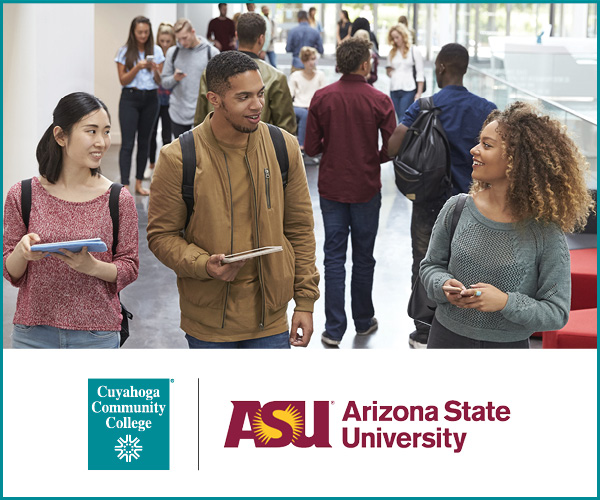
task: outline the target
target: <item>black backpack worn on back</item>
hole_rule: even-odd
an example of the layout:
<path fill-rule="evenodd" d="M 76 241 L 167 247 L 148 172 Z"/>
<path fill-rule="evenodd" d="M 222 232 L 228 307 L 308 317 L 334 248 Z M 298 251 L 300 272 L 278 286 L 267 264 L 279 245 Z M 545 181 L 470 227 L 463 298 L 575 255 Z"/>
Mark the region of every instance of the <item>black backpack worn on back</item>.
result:
<path fill-rule="evenodd" d="M 186 222 L 184 228 L 187 228 L 193 211 L 194 201 L 194 181 L 196 169 L 196 155 L 193 134 L 192 130 L 188 130 L 179 136 L 180 143 L 182 151 L 182 197 L 186 205 L 187 211 Z M 283 188 L 286 188 L 288 181 L 289 159 L 284 138 L 280 128 L 271 124 L 267 124 L 274 147 L 282 178 Z"/>
<path fill-rule="evenodd" d="M 449 197 L 451 193 L 450 147 L 439 117 L 441 110 L 433 105 L 433 97 L 419 98 L 420 112 L 412 126 L 407 130 L 398 154 L 393 161 L 396 185 L 405 196 L 414 202 L 420 203 Z"/>

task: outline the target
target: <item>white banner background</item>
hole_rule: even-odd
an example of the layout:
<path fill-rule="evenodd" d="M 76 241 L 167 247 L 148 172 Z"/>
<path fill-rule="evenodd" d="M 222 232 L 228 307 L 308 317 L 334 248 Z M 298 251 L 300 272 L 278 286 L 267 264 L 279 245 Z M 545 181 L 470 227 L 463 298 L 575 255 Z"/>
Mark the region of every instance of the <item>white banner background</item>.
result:
<path fill-rule="evenodd" d="M 290 352 L 126 350 L 115 352 L 85 351 L 4 351 L 4 496 L 473 496 L 597 496 L 597 351 L 514 351 L 307 351 L 294 349 Z M 87 471 L 87 382 L 88 378 L 174 378 L 171 388 L 171 471 Z M 223 448 L 233 408 L 232 400 L 282 401 L 307 401 L 306 434 L 313 435 L 312 402 L 330 400 L 330 448 L 256 448 L 247 440 L 237 448 Z M 342 426 L 375 432 L 377 427 L 389 432 L 435 432 L 437 427 L 467 434 L 463 450 L 411 448 L 353 449 L 342 446 Z M 348 401 L 362 405 L 438 405 L 439 422 L 341 423 Z M 507 405 L 512 413 L 508 422 L 445 422 L 444 404 L 451 399 L 475 405 Z M 200 382 L 200 455 L 198 471 L 198 378 Z"/>

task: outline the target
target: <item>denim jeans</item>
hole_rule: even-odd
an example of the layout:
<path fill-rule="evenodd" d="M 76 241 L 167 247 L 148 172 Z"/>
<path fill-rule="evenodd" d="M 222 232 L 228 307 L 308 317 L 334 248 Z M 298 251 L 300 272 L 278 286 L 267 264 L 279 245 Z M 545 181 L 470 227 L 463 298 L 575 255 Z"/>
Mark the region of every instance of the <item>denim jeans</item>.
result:
<path fill-rule="evenodd" d="M 529 349 L 529 339 L 519 341 L 507 342 L 481 341 L 459 335 L 446 328 L 438 322 L 434 316 L 428 340 L 427 349 Z"/>
<path fill-rule="evenodd" d="M 119 121 L 121 129 L 122 143 L 119 155 L 119 164 L 122 184 L 129 185 L 132 156 L 137 133 L 136 180 L 142 180 L 149 154 L 150 137 L 159 109 L 158 95 L 156 90 L 146 91 L 129 88 L 123 88 L 119 104 Z"/>
<path fill-rule="evenodd" d="M 399 124 L 402 120 L 406 111 L 414 101 L 414 98 L 416 94 L 416 90 L 410 91 L 397 90 L 395 91 L 391 91 L 391 97 L 397 117 Z"/>
<path fill-rule="evenodd" d="M 151 133 L 150 142 L 149 157 L 150 163 L 154 164 L 156 159 L 157 143 L 157 132 L 159 119 L 162 123 L 162 130 L 161 134 L 163 146 L 168 144 L 172 141 L 171 122 L 170 116 L 168 111 L 169 107 L 168 105 L 164 106 L 161 105 L 153 129 Z"/>
<path fill-rule="evenodd" d="M 120 333 L 117 331 L 101 331 L 60 329 L 55 327 L 46 325 L 28 326 L 15 324 L 13 328 L 12 339 L 12 349 L 118 349 L 120 342 Z"/>
<path fill-rule="evenodd" d="M 177 123 L 173 121 L 171 121 L 171 128 L 173 135 L 174 139 L 178 139 L 180 135 L 187 131 L 192 129 L 193 128 L 193 124 L 186 125 Z"/>
<path fill-rule="evenodd" d="M 298 128 L 298 133 L 297 133 L 299 145 L 304 146 L 308 113 L 308 109 L 306 108 L 298 107 L 294 106 L 294 111 L 296 116 Z"/>
<path fill-rule="evenodd" d="M 276 68 L 276 59 L 277 59 L 275 51 L 267 51 L 266 54 L 268 58 L 271 65 Z"/>
<path fill-rule="evenodd" d="M 190 349 L 290 349 L 289 338 L 289 330 L 282 333 L 266 337 L 254 339 L 250 339 L 241 341 L 225 342 L 210 342 L 200 340 L 187 334 L 185 336 Z"/>
<path fill-rule="evenodd" d="M 411 240 L 413 260 L 412 265 L 412 270 L 411 289 L 419 275 L 419 269 L 421 261 L 425 258 L 431 236 L 432 230 L 438 215 L 445 202 L 444 198 L 433 202 L 413 203 L 412 207 L 411 228 Z M 414 320 L 415 325 L 417 332 L 427 333 L 430 325 Z"/>
<path fill-rule="evenodd" d="M 352 246 L 351 304 L 352 314 L 356 330 L 361 331 L 368 329 L 371 319 L 374 315 L 374 308 L 372 298 L 373 279 L 375 264 L 373 253 L 378 226 L 381 203 L 381 193 L 377 193 L 371 200 L 365 203 L 342 203 L 320 198 L 320 203 L 324 224 L 325 236 L 324 253 L 325 297 L 325 310 L 326 318 L 325 329 L 328 335 L 335 339 L 342 339 L 347 327 L 347 320 L 345 310 L 345 290 L 346 272 L 345 268 L 348 238 L 350 233 Z"/>

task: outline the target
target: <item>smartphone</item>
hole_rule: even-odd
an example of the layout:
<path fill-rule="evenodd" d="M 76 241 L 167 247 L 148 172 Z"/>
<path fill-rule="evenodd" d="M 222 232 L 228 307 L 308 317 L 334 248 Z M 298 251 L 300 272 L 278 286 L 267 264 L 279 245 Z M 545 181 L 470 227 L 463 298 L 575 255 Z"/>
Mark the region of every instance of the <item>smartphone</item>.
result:
<path fill-rule="evenodd" d="M 154 60 L 154 55 L 150 55 L 146 56 L 146 62 L 152 63 Z"/>
<path fill-rule="evenodd" d="M 445 292 L 454 293 L 460 293 L 463 289 L 459 287 L 451 286 L 447 285 L 443 285 L 442 288 Z"/>
<path fill-rule="evenodd" d="M 183 72 L 182 70 L 178 69 L 176 69 L 175 72 L 175 74 L 182 74 Z"/>

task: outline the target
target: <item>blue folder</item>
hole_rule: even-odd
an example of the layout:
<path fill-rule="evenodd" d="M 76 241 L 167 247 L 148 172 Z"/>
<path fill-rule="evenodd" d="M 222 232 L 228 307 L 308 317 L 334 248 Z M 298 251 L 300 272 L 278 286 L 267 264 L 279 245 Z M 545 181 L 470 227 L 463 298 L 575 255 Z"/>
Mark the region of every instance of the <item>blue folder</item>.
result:
<path fill-rule="evenodd" d="M 87 247 L 88 252 L 103 252 L 107 251 L 107 245 L 99 238 L 94 238 L 92 239 L 78 240 L 58 242 L 54 243 L 38 244 L 31 246 L 31 251 L 38 251 L 54 253 L 61 253 L 59 249 L 65 249 L 76 253 L 82 250 L 83 247 Z"/>

